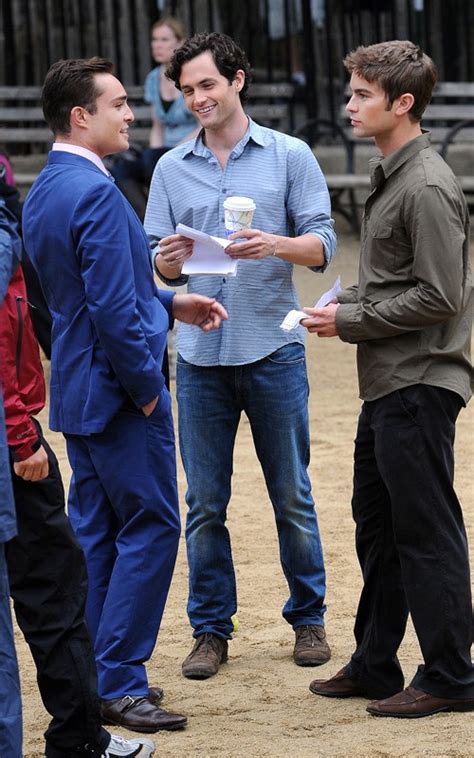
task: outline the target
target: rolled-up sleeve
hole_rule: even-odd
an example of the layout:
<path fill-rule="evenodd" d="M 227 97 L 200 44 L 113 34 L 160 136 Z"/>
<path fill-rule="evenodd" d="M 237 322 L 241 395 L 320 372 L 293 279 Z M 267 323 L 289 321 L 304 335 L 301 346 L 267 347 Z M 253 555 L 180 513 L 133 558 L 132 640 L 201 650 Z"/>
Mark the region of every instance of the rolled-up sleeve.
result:
<path fill-rule="evenodd" d="M 287 200 L 287 208 L 289 217 L 293 223 L 295 235 L 313 234 L 322 240 L 325 262 L 322 266 L 311 266 L 313 271 L 323 272 L 334 256 L 336 248 L 336 235 L 334 229 L 334 222 L 331 216 L 331 206 L 329 193 L 323 173 L 318 162 L 309 147 L 304 143 L 299 141 L 287 153 L 289 182 Z"/>

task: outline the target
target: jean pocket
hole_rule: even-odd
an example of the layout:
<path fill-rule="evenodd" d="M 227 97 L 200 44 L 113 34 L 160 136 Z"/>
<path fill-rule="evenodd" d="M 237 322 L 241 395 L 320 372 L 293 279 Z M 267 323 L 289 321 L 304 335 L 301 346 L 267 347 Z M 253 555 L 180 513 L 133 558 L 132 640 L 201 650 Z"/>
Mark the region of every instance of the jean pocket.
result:
<path fill-rule="evenodd" d="M 184 359 L 180 353 L 177 353 L 176 358 L 176 363 L 183 366 L 190 365 L 189 362 Z"/>
<path fill-rule="evenodd" d="M 302 344 L 294 342 L 283 346 L 266 357 L 266 360 L 279 365 L 294 365 L 303 364 L 305 361 L 305 350 Z"/>
<path fill-rule="evenodd" d="M 417 423 L 417 417 L 419 410 L 419 401 L 417 389 L 416 387 L 405 387 L 397 391 L 398 398 L 401 406 L 406 415 L 415 423 Z"/>

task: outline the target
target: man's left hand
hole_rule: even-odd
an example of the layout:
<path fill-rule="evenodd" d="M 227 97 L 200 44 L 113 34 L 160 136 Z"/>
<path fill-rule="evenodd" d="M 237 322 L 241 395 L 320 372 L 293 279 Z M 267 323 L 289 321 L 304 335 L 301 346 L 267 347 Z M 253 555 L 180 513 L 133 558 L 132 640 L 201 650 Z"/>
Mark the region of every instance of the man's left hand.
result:
<path fill-rule="evenodd" d="M 245 241 L 234 242 L 226 248 L 225 252 L 233 259 L 251 259 L 258 260 L 273 255 L 276 250 L 277 244 L 277 236 L 255 229 L 244 229 L 230 234 L 229 240 L 241 239 L 245 238 Z"/>
<path fill-rule="evenodd" d="M 204 331 L 208 332 L 216 329 L 220 327 L 222 320 L 227 320 L 228 316 L 227 312 L 223 306 L 213 298 L 197 294 L 176 294 L 173 299 L 173 316 L 181 321 L 198 326 Z"/>
<path fill-rule="evenodd" d="M 339 304 L 332 304 L 332 303 L 322 308 L 312 308 L 306 307 L 302 309 L 308 316 L 308 318 L 302 319 L 300 323 L 303 327 L 307 328 L 309 332 L 316 333 L 321 337 L 331 337 L 338 336 L 336 325 L 336 314 Z"/>

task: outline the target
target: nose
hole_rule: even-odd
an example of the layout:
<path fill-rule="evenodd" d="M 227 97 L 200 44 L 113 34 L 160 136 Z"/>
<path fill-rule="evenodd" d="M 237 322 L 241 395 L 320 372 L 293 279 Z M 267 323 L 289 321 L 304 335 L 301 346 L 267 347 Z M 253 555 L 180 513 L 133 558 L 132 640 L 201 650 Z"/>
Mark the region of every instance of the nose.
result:
<path fill-rule="evenodd" d="M 127 123 L 131 123 L 135 121 L 135 117 L 133 112 L 129 105 L 127 103 L 127 107 L 126 112 L 124 117 L 127 122 Z"/>
<path fill-rule="evenodd" d="M 204 91 L 202 91 L 195 89 L 194 94 L 194 104 L 199 106 L 203 104 L 206 100 L 206 95 Z"/>
<path fill-rule="evenodd" d="M 357 108 L 353 101 L 354 100 L 354 96 L 352 95 L 345 107 L 348 112 L 353 112 L 357 110 Z"/>

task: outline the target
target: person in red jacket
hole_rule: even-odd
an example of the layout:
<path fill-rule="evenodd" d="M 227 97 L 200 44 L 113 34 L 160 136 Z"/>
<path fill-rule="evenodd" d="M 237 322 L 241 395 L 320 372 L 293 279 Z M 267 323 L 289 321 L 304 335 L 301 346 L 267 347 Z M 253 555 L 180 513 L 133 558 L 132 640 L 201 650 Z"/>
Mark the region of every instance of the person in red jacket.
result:
<path fill-rule="evenodd" d="M 150 758 L 154 749 L 153 741 L 146 739 L 125 740 L 102 729 L 93 649 L 84 618 L 87 583 L 85 560 L 65 513 L 63 484 L 56 456 L 44 438 L 36 415 L 45 405 L 45 384 L 38 346 L 29 312 L 26 287 L 21 265 L 13 273 L 4 301 L 0 306 L 0 379 L 3 391 L 8 444 L 18 529 L 17 535 L 6 544 L 6 562 L 17 621 L 31 650 L 37 669 L 37 678 L 42 700 L 52 719 L 45 734 L 47 758 L 84 758 L 104 756 L 108 758 Z M 0 224 L 17 246 L 19 242 L 16 220 L 0 197 Z M 151 694 L 158 700 L 163 694 L 157 688 Z M 3 263 L 0 249 L 0 268 Z"/>
<path fill-rule="evenodd" d="M 0 307 L 0 345 L 1 377 L 3 389 L 8 444 L 13 461 L 13 467 L 16 475 L 28 481 L 37 481 L 45 478 L 48 473 L 48 457 L 38 425 L 34 418 L 45 406 L 45 384 L 40 356 L 29 313 L 25 281 L 21 265 L 18 265 L 11 279 L 4 302 Z"/>

